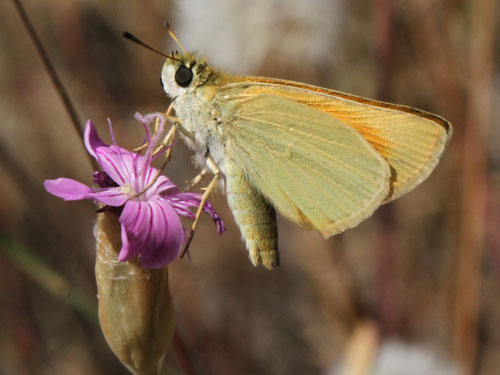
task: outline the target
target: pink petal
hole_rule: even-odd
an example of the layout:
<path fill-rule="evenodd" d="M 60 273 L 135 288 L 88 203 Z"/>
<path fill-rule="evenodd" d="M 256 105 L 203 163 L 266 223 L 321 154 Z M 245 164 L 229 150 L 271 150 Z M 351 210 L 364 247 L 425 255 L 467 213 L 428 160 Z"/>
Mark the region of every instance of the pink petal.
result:
<path fill-rule="evenodd" d="M 103 171 L 107 173 L 113 181 L 122 186 L 134 179 L 133 169 L 134 157 L 136 154 L 116 146 L 106 146 L 104 147 L 100 147 L 95 150 L 96 157 Z"/>
<path fill-rule="evenodd" d="M 178 192 L 177 186 L 169 179 L 165 175 L 160 175 L 154 184 L 150 187 L 148 196 L 158 196 L 163 193 L 164 194 L 174 194 Z M 158 172 L 158 169 L 151 168 L 154 172 L 151 177 L 146 180 L 145 185 L 146 187 L 152 181 Z"/>
<path fill-rule="evenodd" d="M 151 268 L 157 268 L 162 267 L 169 263 L 177 256 L 181 249 L 185 239 L 184 231 L 181 221 L 173 208 L 164 199 L 158 199 L 153 201 L 143 202 L 130 201 L 126 203 L 120 219 L 125 232 L 122 231 L 122 248 L 119 255 L 119 260 L 128 260 L 140 253 L 141 257 L 141 263 L 144 267 Z"/>
<path fill-rule="evenodd" d="M 186 217 L 194 218 L 194 214 L 190 211 L 189 212 L 189 207 L 199 207 L 201 200 L 201 194 L 191 193 L 179 193 L 163 197 L 174 207 L 174 208 L 179 215 L 188 216 Z M 218 234 L 221 235 L 226 229 L 222 220 L 218 215 L 211 203 L 207 201 L 204 206 L 203 211 L 209 215 L 215 223 L 217 227 Z"/>
<path fill-rule="evenodd" d="M 84 134 L 84 142 L 86 147 L 88 151 L 93 157 L 97 159 L 96 150 L 100 147 L 106 147 L 106 145 L 99 137 L 96 129 L 94 124 L 88 119 L 85 129 Z"/>
<path fill-rule="evenodd" d="M 150 234 L 150 238 L 152 245 L 148 252 L 143 252 L 141 256 L 141 263 L 144 267 L 153 268 L 159 268 L 165 266 L 175 259 L 181 250 L 185 240 L 185 232 L 179 217 L 172 207 L 168 203 L 163 200 L 156 200 L 151 203 L 153 210 L 153 215 L 152 230 Z"/>
<path fill-rule="evenodd" d="M 136 244 L 134 239 L 132 239 L 132 244 L 130 243 L 129 236 L 124 225 L 122 223 L 121 228 L 121 233 L 122 247 L 118 256 L 118 261 L 126 261 L 132 259 L 138 255 L 141 248 Z"/>
<path fill-rule="evenodd" d="M 129 197 L 121 192 L 121 187 L 115 187 L 111 188 L 106 188 L 101 191 L 93 192 L 92 196 L 95 200 L 106 205 L 117 207 L 119 207 L 125 204 L 129 198 Z"/>
<path fill-rule="evenodd" d="M 117 187 L 94 190 L 83 184 L 75 180 L 66 178 L 61 178 L 54 180 L 46 180 L 44 183 L 46 190 L 50 193 L 58 197 L 62 198 L 66 201 L 70 201 L 86 199 L 92 199 L 107 205 L 118 207 L 123 205 L 129 198 L 121 192 L 121 188 Z"/>
<path fill-rule="evenodd" d="M 94 124 L 89 120 L 85 128 L 84 139 L 85 145 L 88 151 L 93 157 L 97 159 L 101 167 L 117 184 L 122 185 L 134 179 L 135 178 L 134 169 L 134 164 L 137 158 L 144 158 L 134 153 L 115 145 L 108 146 L 100 139 Z"/>
<path fill-rule="evenodd" d="M 84 142 L 88 151 L 99 163 L 103 169 L 117 184 L 122 185 L 125 183 L 121 164 L 121 159 L 119 159 L 118 154 L 120 152 L 120 148 L 116 146 L 107 146 L 99 137 L 95 125 L 89 120 L 87 123 L 84 134 Z M 122 149 L 123 151 L 128 152 L 128 151 Z"/>
<path fill-rule="evenodd" d="M 93 192 L 91 188 L 75 180 L 66 178 L 59 178 L 55 180 L 45 180 L 44 185 L 45 189 L 51 194 L 64 199 L 65 201 L 69 201 L 85 199 L 92 199 Z"/>
<path fill-rule="evenodd" d="M 150 231 L 151 213 L 146 202 L 128 201 L 125 205 L 119 220 L 122 225 L 122 248 L 119 254 L 118 260 L 122 261 L 131 259 L 141 252 L 145 247 L 145 243 Z M 123 240 L 125 236 L 126 241 Z"/>

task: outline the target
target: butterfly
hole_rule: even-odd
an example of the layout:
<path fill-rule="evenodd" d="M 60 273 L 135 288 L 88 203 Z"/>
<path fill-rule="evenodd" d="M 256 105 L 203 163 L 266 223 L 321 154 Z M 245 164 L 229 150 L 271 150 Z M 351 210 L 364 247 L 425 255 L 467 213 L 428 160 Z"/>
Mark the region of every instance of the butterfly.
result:
<path fill-rule="evenodd" d="M 220 71 L 195 54 L 186 51 L 167 23 L 167 30 L 183 51 L 167 54 L 161 73 L 162 86 L 172 101 L 168 113 L 173 113 L 180 126 L 181 137 L 194 152 L 199 165 L 213 172 L 214 178 L 205 192 L 206 196 L 220 183 L 223 187 L 228 203 L 254 265 L 262 263 L 268 270 L 279 264 L 276 219 L 276 211 L 304 228 L 319 230 L 325 239 L 353 227 L 369 217 L 380 205 L 393 201 L 412 190 L 427 178 L 436 166 L 452 134 L 451 123 L 439 116 L 407 106 L 387 103 L 293 81 L 270 78 L 233 75 Z"/>

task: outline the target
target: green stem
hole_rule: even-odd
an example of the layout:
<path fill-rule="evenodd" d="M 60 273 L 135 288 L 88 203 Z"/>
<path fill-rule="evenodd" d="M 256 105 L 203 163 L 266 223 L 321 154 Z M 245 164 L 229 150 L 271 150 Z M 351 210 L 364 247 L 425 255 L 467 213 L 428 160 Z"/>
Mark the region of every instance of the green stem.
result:
<path fill-rule="evenodd" d="M 89 322 L 97 326 L 98 323 L 96 305 L 87 296 L 77 289 L 73 288 L 65 278 L 56 272 L 47 265 L 32 252 L 16 240 L 9 238 L 4 234 L 0 232 L 0 250 L 9 257 L 12 262 L 23 272 L 43 288 L 58 299 L 62 300 L 85 318 Z"/>

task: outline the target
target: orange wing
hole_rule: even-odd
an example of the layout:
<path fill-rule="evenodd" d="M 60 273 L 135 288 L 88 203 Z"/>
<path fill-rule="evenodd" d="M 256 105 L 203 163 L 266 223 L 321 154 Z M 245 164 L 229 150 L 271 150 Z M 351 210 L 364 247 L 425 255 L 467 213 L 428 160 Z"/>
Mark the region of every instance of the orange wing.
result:
<path fill-rule="evenodd" d="M 392 104 L 368 99 L 335 91 L 295 82 L 259 77 L 241 77 L 242 81 L 226 84 L 222 88 L 226 94 L 230 92 L 235 98 L 252 97 L 259 95 L 274 95 L 290 99 L 331 115 L 354 129 L 364 137 L 387 161 L 391 168 L 391 177 L 390 192 L 385 202 L 391 201 L 409 192 L 426 179 L 435 167 L 452 133 L 452 128 L 449 122 L 439 116 L 407 106 Z"/>

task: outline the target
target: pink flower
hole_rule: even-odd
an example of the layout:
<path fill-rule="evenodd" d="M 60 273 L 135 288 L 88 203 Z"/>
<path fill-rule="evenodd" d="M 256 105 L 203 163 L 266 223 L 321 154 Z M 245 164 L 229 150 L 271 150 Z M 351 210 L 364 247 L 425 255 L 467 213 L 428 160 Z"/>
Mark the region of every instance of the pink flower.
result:
<path fill-rule="evenodd" d="M 179 215 L 194 219 L 195 215 L 189 208 L 198 207 L 201 201 L 201 194 L 179 192 L 178 188 L 165 175 L 160 175 L 152 185 L 148 188 L 158 174 L 158 170 L 150 165 L 153 159 L 152 153 L 158 141 L 161 130 L 151 139 L 148 124 L 156 118 L 160 118 L 160 129 L 164 128 L 164 118 L 157 113 L 143 117 L 136 115 L 145 128 L 148 146 L 144 156 L 124 149 L 116 145 L 110 123 L 110 130 L 113 140 L 113 145 L 106 145 L 99 137 L 95 127 L 89 120 L 86 126 L 84 138 L 86 149 L 97 160 L 103 171 L 95 172 L 93 181 L 101 187 L 91 188 L 73 179 L 63 178 L 45 181 L 44 186 L 48 192 L 67 201 L 86 199 L 92 199 L 105 205 L 122 209 L 120 215 L 122 247 L 117 260 L 126 261 L 140 255 L 141 265 L 147 268 L 158 268 L 167 265 L 179 254 L 186 240 L 186 232 L 183 227 Z M 203 209 L 215 221 L 219 235 L 225 230 L 223 223 L 208 201 Z"/>

